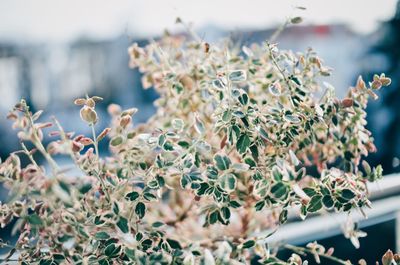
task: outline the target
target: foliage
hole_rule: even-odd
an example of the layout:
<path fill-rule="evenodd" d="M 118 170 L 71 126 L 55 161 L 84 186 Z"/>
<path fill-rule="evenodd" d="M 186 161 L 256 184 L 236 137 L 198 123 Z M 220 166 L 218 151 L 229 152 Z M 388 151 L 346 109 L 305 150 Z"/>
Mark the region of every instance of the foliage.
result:
<path fill-rule="evenodd" d="M 9 246 L 23 264 L 39 262 L 43 264 L 186 264 L 247 264 L 253 259 L 262 264 L 307 264 L 295 253 L 286 262 L 277 258 L 276 251 L 283 246 L 299 254 L 309 253 L 329 257 L 343 264 L 350 263 L 331 257 L 332 252 L 313 242 L 305 248 L 268 243 L 268 236 L 261 236 L 259 231 L 275 230 L 294 213 L 303 219 L 310 215 L 326 211 L 348 212 L 370 206 L 366 183 L 382 178 L 382 168 L 371 168 L 362 158 L 375 149 L 369 131 L 365 129 L 365 109 L 369 97 L 377 98 L 375 91 L 391 82 L 383 73 L 367 84 L 360 78 L 344 100 L 337 99 L 331 86 L 320 81 L 331 72 L 311 49 L 302 54 L 279 50 L 275 44 L 267 43 L 238 49 L 228 44 L 220 46 L 186 39 L 182 36 L 166 37 L 143 48 L 134 44 L 129 50 L 131 67 L 138 67 L 143 74 L 144 87 L 154 87 L 161 96 L 156 102 L 157 112 L 145 125 L 132 126 L 136 109 L 123 110 L 114 103 L 107 108 L 112 118 L 112 125 L 96 136 L 95 126 L 99 118 L 95 110 L 102 98 L 90 97 L 76 99 L 75 104 L 81 106 L 81 119 L 92 128 L 93 136 L 77 135 L 63 129 L 56 119 L 49 123 L 39 122 L 41 112 L 31 113 L 24 99 L 9 114 L 22 142 L 22 150 L 13 153 L 0 165 L 0 179 L 11 192 L 9 201 L 0 205 L 0 220 L 2 228 L 16 220 L 13 230 L 21 233 L 15 246 Z M 75 166 L 74 170 L 60 167 L 55 160 L 56 155 L 68 155 Z M 98 143 L 109 138 L 111 155 L 107 157 L 99 155 Z M 48 127 L 54 140 L 46 148 L 41 142 Z M 355 242 L 362 232 L 350 230 L 345 234 Z M 36 152 L 45 158 L 48 166 L 39 165 L 34 158 Z M 21 166 L 19 155 L 25 155 L 31 160 L 27 166 Z M 33 150 L 26 147 L 28 142 L 33 145 Z"/>

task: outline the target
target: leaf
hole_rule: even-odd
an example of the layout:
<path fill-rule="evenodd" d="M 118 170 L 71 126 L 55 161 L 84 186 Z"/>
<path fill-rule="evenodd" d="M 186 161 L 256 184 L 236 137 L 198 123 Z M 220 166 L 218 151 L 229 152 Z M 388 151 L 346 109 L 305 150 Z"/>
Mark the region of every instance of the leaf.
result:
<path fill-rule="evenodd" d="M 138 202 L 135 208 L 135 212 L 137 216 L 141 219 L 145 216 L 146 207 L 144 203 L 140 202 Z"/>
<path fill-rule="evenodd" d="M 139 193 L 135 191 L 133 191 L 125 195 L 125 198 L 131 201 L 135 201 L 138 197 L 139 199 Z"/>
<path fill-rule="evenodd" d="M 32 214 L 27 217 L 28 222 L 33 225 L 43 226 L 43 222 L 41 218 L 35 213 Z"/>
<path fill-rule="evenodd" d="M 322 207 L 322 196 L 318 194 L 314 196 L 313 196 L 310 201 L 308 205 L 307 210 L 309 212 L 315 212 L 319 211 Z"/>
<path fill-rule="evenodd" d="M 179 242 L 175 240 L 171 239 L 168 239 L 166 240 L 172 249 L 182 249 L 182 248 Z"/>
<path fill-rule="evenodd" d="M 220 180 L 219 180 L 221 188 L 222 188 L 227 191 L 230 192 L 234 190 L 235 190 L 236 186 L 236 177 L 235 175 L 231 173 L 224 174 L 226 175 L 221 176 Z"/>
<path fill-rule="evenodd" d="M 322 201 L 323 205 L 327 208 L 329 209 L 333 207 L 334 203 L 333 199 L 331 195 L 325 195 L 324 197 L 323 195 Z"/>
<path fill-rule="evenodd" d="M 291 123 L 297 124 L 301 122 L 300 118 L 296 115 L 292 114 L 286 114 L 285 116 L 284 114 L 284 119 L 287 121 Z"/>
<path fill-rule="evenodd" d="M 123 217 L 120 217 L 117 223 L 117 225 L 123 233 L 127 233 L 129 232 L 129 228 L 127 219 Z"/>
<path fill-rule="evenodd" d="M 82 194 L 86 194 L 87 192 L 91 190 L 92 186 L 92 184 L 90 183 L 86 183 L 84 184 L 79 188 L 79 192 Z"/>
<path fill-rule="evenodd" d="M 243 243 L 242 247 L 243 245 L 243 249 L 251 248 L 251 247 L 255 246 L 255 241 L 253 240 L 249 240 L 247 241 L 244 243 Z"/>
<path fill-rule="evenodd" d="M 248 135 L 246 134 L 242 134 L 239 138 L 236 144 L 236 147 L 239 153 L 242 154 L 246 152 L 248 147 L 250 146 L 251 142 L 251 141 Z"/>
<path fill-rule="evenodd" d="M 197 132 L 202 135 L 203 134 L 205 133 L 205 128 L 204 124 L 199 117 L 197 113 L 195 116 L 195 125 L 194 125 Z"/>
<path fill-rule="evenodd" d="M 226 87 L 225 82 L 221 79 L 216 79 L 212 81 L 212 84 L 214 88 L 221 91 L 222 90 Z"/>
<path fill-rule="evenodd" d="M 117 257 L 120 253 L 121 249 L 121 246 L 117 246 L 117 245 L 113 243 L 113 244 L 108 245 L 105 249 L 104 252 L 106 256 L 113 258 Z"/>
<path fill-rule="evenodd" d="M 157 228 L 158 228 L 164 225 L 164 223 L 159 221 L 157 221 L 153 223 L 152 226 L 152 227 Z"/>
<path fill-rule="evenodd" d="M 275 184 L 271 187 L 271 192 L 273 196 L 277 199 L 280 199 L 286 196 L 288 191 L 288 187 L 283 183 L 281 182 L 279 182 Z"/>
<path fill-rule="evenodd" d="M 231 215 L 230 209 L 227 207 L 222 207 L 221 210 L 222 216 L 225 220 L 229 220 Z"/>
<path fill-rule="evenodd" d="M 292 24 L 298 24 L 302 22 L 304 20 L 300 17 L 295 17 L 290 20 Z"/>
<path fill-rule="evenodd" d="M 143 198 L 148 201 L 156 201 L 157 199 L 157 197 L 153 194 L 148 192 L 144 192 L 146 193 L 143 193 Z"/>
<path fill-rule="evenodd" d="M 355 197 L 355 193 L 352 190 L 348 189 L 343 189 L 341 192 L 341 196 L 344 200 L 348 201 L 354 198 Z"/>
<path fill-rule="evenodd" d="M 110 238 L 110 235 L 108 233 L 101 231 L 102 232 L 98 232 L 95 234 L 95 238 L 98 240 L 106 240 Z"/>
<path fill-rule="evenodd" d="M 245 81 L 247 77 L 246 76 L 246 72 L 243 70 L 233 70 L 235 71 L 231 71 L 228 76 L 228 79 L 233 82 L 238 82 Z"/>
<path fill-rule="evenodd" d="M 220 170 L 224 170 L 229 169 L 231 162 L 228 156 L 224 155 L 221 155 L 217 154 L 214 156 L 214 160 L 218 169 Z"/>
<path fill-rule="evenodd" d="M 122 136 L 117 136 L 113 138 L 112 138 L 110 142 L 111 146 L 115 146 L 114 147 L 119 145 L 122 144 L 123 140 Z"/>
<path fill-rule="evenodd" d="M 190 177 L 187 174 L 183 174 L 180 180 L 180 181 L 181 186 L 184 190 L 186 187 L 191 181 Z"/>

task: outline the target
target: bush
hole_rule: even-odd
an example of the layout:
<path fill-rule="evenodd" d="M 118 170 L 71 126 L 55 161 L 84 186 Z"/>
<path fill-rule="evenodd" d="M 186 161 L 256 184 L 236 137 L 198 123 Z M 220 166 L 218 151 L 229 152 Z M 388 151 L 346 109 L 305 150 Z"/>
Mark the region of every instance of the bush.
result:
<path fill-rule="evenodd" d="M 107 108 L 113 120 L 111 126 L 97 135 L 95 128 L 98 118 L 95 107 L 102 99 L 98 97 L 79 98 L 74 102 L 81 107 L 81 118 L 94 131 L 92 136 L 77 135 L 63 129 L 56 119 L 49 123 L 39 122 L 41 112 L 31 113 L 24 99 L 9 114 L 22 142 L 22 150 L 13 153 L 0 165 L 0 179 L 11 192 L 10 200 L 0 206 L 0 220 L 2 228 L 16 220 L 13 230 L 21 232 L 14 247 L 3 242 L 3 247 L 10 247 L 23 264 L 38 262 L 45 264 L 248 264 L 252 259 L 264 264 L 305 264 L 298 254 L 311 253 L 317 259 L 322 256 L 344 264 L 350 264 L 332 256 L 332 249 L 326 250 L 315 242 L 303 248 L 279 244 L 267 244 L 269 236 L 261 236 L 260 230 L 275 230 L 287 221 L 289 213 L 302 218 L 325 211 L 348 212 L 370 206 L 366 183 L 382 177 L 382 167 L 372 168 L 361 158 L 375 149 L 370 133 L 365 127 L 365 109 L 369 97 L 377 98 L 375 91 L 391 82 L 383 73 L 367 84 L 360 78 L 344 100 L 337 99 L 331 86 L 322 87 L 320 79 L 330 74 L 330 70 L 312 50 L 296 54 L 290 51 L 280 51 L 275 44 L 251 45 L 240 50 L 228 44 L 220 46 L 185 39 L 179 36 L 168 36 L 143 48 L 134 44 L 129 50 L 131 67 L 138 67 L 143 74 L 143 87 L 154 87 L 161 97 L 156 101 L 157 113 L 145 124 L 134 127 L 132 122 L 137 109 L 122 110 L 114 103 Z M 67 155 L 81 174 L 61 168 L 53 157 L 57 154 Z M 108 138 L 112 155 L 105 157 L 99 154 L 98 143 Z M 345 233 L 357 247 L 362 232 L 352 230 L 352 224 Z M 287 248 L 295 253 L 286 261 L 279 260 L 275 252 L 282 248 Z M 49 135 L 56 138 L 46 148 L 42 143 L 45 128 L 53 128 Z M 37 163 L 34 158 L 36 150 L 47 162 L 47 168 Z M 22 168 L 20 155 L 26 155 L 31 162 Z M 389 253 L 384 261 L 399 259 Z"/>

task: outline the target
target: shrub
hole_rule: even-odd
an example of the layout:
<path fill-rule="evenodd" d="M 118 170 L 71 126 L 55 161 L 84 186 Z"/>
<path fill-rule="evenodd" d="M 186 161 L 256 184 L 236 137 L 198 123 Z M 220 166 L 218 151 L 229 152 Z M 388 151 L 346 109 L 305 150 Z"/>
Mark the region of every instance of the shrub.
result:
<path fill-rule="evenodd" d="M 369 97 L 377 98 L 375 91 L 391 82 L 383 73 L 367 84 L 360 77 L 343 100 L 336 99 L 334 88 L 327 84 L 321 86 L 321 79 L 331 73 L 312 49 L 302 53 L 278 50 L 276 44 L 266 43 L 238 49 L 229 44 L 220 46 L 188 40 L 180 36 L 167 36 L 142 48 L 135 44 L 129 48 L 130 65 L 142 71 L 144 88 L 154 87 L 161 97 L 156 101 L 157 113 L 144 125 L 132 126 L 136 109 L 123 110 L 114 103 L 107 108 L 113 120 L 111 126 L 97 135 L 95 128 L 98 118 L 95 107 L 102 99 L 98 97 L 79 98 L 74 102 L 81 107 L 81 118 L 92 130 L 93 136 L 77 135 L 63 129 L 56 119 L 48 123 L 39 122 L 41 112 L 32 113 L 24 99 L 9 113 L 22 144 L 22 150 L 13 153 L 0 165 L 0 179 L 11 192 L 9 202 L 1 204 L 0 221 L 2 228 L 14 221 L 13 231 L 21 233 L 15 245 L 1 244 L 12 249 L 22 263 L 61 264 L 248 264 L 252 259 L 264 264 L 306 264 L 298 254 L 311 253 L 318 259 L 322 256 L 344 264 L 350 263 L 332 257 L 332 249 L 326 250 L 315 242 L 303 248 L 275 243 L 267 244 L 270 235 L 262 235 L 261 231 L 268 230 L 274 231 L 287 221 L 289 213 L 302 218 L 325 211 L 348 212 L 370 206 L 366 184 L 382 177 L 382 167 L 372 168 L 361 158 L 375 149 L 371 135 L 365 127 L 365 109 Z M 76 170 L 72 171 L 60 167 L 54 158 L 56 154 L 68 155 Z M 99 154 L 98 143 L 109 138 L 111 155 L 106 157 Z M 287 261 L 280 260 L 275 252 L 282 248 L 287 248 L 295 252 Z M 349 229 L 346 234 L 356 246 L 363 233 Z M 45 128 L 52 128 L 48 135 L 56 139 L 45 147 L 42 142 Z M 38 164 L 34 157 L 35 151 L 47 161 L 48 168 Z M 31 162 L 25 166 L 21 166 L 20 155 L 26 155 Z M 385 261 L 399 258 L 389 253 Z"/>

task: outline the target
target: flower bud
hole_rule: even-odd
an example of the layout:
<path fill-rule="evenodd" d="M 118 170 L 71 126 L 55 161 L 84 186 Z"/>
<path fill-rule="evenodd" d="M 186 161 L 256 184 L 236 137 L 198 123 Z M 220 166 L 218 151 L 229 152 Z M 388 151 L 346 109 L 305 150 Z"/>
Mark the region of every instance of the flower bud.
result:
<path fill-rule="evenodd" d="M 94 108 L 95 106 L 95 101 L 91 98 L 90 98 L 86 100 L 86 105 L 89 107 Z"/>
<path fill-rule="evenodd" d="M 344 98 L 346 99 L 343 99 L 341 103 L 344 108 L 347 108 L 353 106 L 353 99 L 349 98 Z"/>
<path fill-rule="evenodd" d="M 386 77 L 382 77 L 381 79 L 380 77 L 380 82 L 381 82 L 383 86 L 389 86 L 391 83 L 391 79 Z"/>
<path fill-rule="evenodd" d="M 98 142 L 102 140 L 111 130 L 111 128 L 106 128 L 97 136 L 97 140 Z"/>
<path fill-rule="evenodd" d="M 122 128 L 126 128 L 126 126 L 130 123 L 132 118 L 130 117 L 132 116 L 126 115 L 122 117 L 121 117 L 120 121 L 120 125 Z"/>
<path fill-rule="evenodd" d="M 122 112 L 121 116 L 129 115 L 131 116 L 135 114 L 138 110 L 137 108 L 131 108 L 129 109 L 128 109 Z"/>
<path fill-rule="evenodd" d="M 80 111 L 80 115 L 82 120 L 86 121 L 87 123 L 94 124 L 97 122 L 98 118 L 97 119 L 97 114 L 94 109 L 88 106 L 84 106 Z"/>
<path fill-rule="evenodd" d="M 76 105 L 85 105 L 86 103 L 86 99 L 80 98 L 79 98 L 75 100 L 74 103 Z"/>
<path fill-rule="evenodd" d="M 376 80 L 374 80 L 371 84 L 371 88 L 374 89 L 380 89 L 382 86 L 382 84 L 380 80 L 378 79 Z"/>
<path fill-rule="evenodd" d="M 80 143 L 85 146 L 93 144 L 93 140 L 87 137 L 84 137 L 80 139 L 79 142 Z"/>
<path fill-rule="evenodd" d="M 394 256 L 392 251 L 390 250 L 389 250 L 383 255 L 382 260 L 382 265 L 388 265 L 392 264 L 392 263 Z"/>

